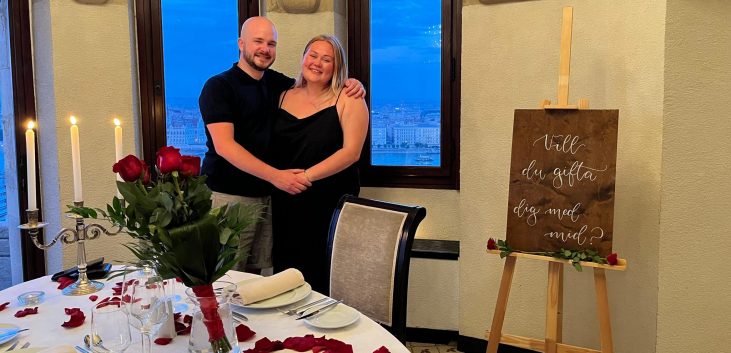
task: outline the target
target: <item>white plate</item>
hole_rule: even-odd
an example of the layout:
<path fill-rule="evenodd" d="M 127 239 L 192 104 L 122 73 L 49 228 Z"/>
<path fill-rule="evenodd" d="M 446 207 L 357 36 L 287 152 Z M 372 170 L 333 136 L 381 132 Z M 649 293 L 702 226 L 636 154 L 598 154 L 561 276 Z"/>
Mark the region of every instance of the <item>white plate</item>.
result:
<path fill-rule="evenodd" d="M 254 309 L 266 309 L 286 306 L 306 298 L 312 291 L 311 285 L 306 282 L 303 285 L 283 293 L 271 298 L 244 305 L 240 297 L 237 296 L 231 299 L 230 303 L 236 306 Z M 258 279 L 251 279 L 238 283 L 241 284 Z"/>
<path fill-rule="evenodd" d="M 357 321 L 361 314 L 355 309 L 341 303 L 323 313 L 304 320 L 308 325 L 319 328 L 328 329 L 339 328 L 347 326 Z"/>
<path fill-rule="evenodd" d="M 19 327 L 15 325 L 12 324 L 0 323 L 0 330 L 9 329 L 18 329 Z M 0 344 L 3 344 L 15 338 L 18 334 L 17 332 L 16 334 L 7 336 L 4 338 L 0 339 Z"/>

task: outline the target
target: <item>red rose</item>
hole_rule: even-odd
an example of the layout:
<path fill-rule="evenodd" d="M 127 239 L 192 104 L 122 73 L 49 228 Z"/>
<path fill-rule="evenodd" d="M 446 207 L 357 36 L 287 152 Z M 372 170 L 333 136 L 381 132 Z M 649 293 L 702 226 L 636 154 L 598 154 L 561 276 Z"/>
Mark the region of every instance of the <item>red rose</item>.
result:
<path fill-rule="evenodd" d="M 487 244 L 487 249 L 490 250 L 495 250 L 497 249 L 496 242 L 493 238 L 489 238 Z"/>
<path fill-rule="evenodd" d="M 151 180 L 151 176 L 150 169 L 146 162 L 142 161 L 142 174 L 141 179 L 142 177 L 142 182 L 145 186 L 149 184 Z"/>
<path fill-rule="evenodd" d="M 194 156 L 182 156 L 181 158 L 182 162 L 180 168 L 180 173 L 185 176 L 196 176 L 200 174 L 200 157 Z"/>
<path fill-rule="evenodd" d="M 123 180 L 127 182 L 134 182 L 138 180 L 141 176 L 143 171 L 143 162 L 133 155 L 128 155 L 117 162 L 113 166 L 113 173 L 119 173 Z"/>
<path fill-rule="evenodd" d="M 180 169 L 182 162 L 182 157 L 180 153 L 179 149 L 175 148 L 171 146 L 166 146 L 159 149 L 157 155 L 156 163 L 157 167 L 162 174 L 167 174 Z"/>
<path fill-rule="evenodd" d="M 610 265 L 617 265 L 618 261 L 618 257 L 617 253 L 612 253 L 606 257 L 607 263 Z"/>

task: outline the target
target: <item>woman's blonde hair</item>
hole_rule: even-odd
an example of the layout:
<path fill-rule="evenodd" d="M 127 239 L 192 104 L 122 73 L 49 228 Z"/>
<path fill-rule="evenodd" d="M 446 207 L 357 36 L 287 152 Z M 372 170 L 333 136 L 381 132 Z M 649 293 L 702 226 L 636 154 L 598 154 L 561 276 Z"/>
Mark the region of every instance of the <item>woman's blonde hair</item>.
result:
<path fill-rule="evenodd" d="M 344 86 L 348 76 L 348 68 L 345 50 L 341 43 L 335 36 L 322 34 L 314 37 L 307 44 L 303 52 L 303 59 L 310 47 L 314 42 L 321 41 L 327 42 L 333 47 L 334 57 L 333 77 L 332 77 L 330 86 L 333 93 L 337 94 Z M 306 83 L 306 82 L 301 71 L 296 79 L 295 87 L 303 87 Z"/>

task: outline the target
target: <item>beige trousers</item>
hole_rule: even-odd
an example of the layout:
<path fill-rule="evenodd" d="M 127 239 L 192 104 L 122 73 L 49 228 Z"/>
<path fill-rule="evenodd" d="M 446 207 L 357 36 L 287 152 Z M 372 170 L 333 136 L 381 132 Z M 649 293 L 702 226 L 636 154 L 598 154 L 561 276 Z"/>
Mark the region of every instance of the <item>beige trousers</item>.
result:
<path fill-rule="evenodd" d="M 212 192 L 212 205 L 214 208 L 229 204 L 239 203 L 247 205 L 263 205 L 261 212 L 258 216 L 258 221 L 241 232 L 239 243 L 239 253 L 241 260 L 233 269 L 238 271 L 253 270 L 259 270 L 272 267 L 272 243 L 271 200 L 270 196 L 262 197 L 249 197 Z"/>

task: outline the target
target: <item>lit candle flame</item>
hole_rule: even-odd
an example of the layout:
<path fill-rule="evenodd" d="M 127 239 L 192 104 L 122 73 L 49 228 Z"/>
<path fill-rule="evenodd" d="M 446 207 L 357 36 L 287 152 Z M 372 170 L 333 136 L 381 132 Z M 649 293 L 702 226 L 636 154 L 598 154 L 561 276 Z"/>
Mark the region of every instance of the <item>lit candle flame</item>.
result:
<path fill-rule="evenodd" d="M 76 120 L 75 116 L 70 116 L 70 121 L 72 125 L 76 125 L 77 123 L 77 118 Z"/>
<path fill-rule="evenodd" d="M 34 121 L 33 122 L 32 120 L 28 122 L 27 127 L 29 130 L 33 130 L 35 126 Z"/>
<path fill-rule="evenodd" d="M 114 122 L 115 126 L 120 126 L 121 124 L 120 120 L 116 118 L 115 117 Z"/>

